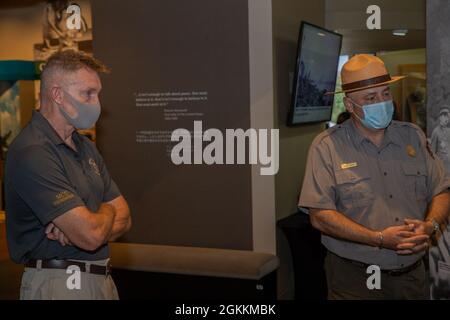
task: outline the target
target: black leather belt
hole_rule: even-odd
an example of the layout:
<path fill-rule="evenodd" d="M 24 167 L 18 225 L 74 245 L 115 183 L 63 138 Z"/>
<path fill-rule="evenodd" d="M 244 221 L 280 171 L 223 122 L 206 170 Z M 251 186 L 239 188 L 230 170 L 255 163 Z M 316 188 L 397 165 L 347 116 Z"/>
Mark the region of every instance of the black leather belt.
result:
<path fill-rule="evenodd" d="M 39 268 L 39 261 L 41 261 L 41 268 L 46 269 L 66 269 L 71 266 L 75 265 L 79 267 L 81 272 L 87 272 L 92 274 L 103 275 L 107 275 L 111 274 L 111 266 L 109 263 L 105 266 L 102 266 L 94 264 L 89 264 L 89 268 L 86 263 L 77 261 L 65 260 L 59 260 L 53 259 L 51 260 L 31 260 L 25 264 L 25 267 L 30 268 Z"/>
<path fill-rule="evenodd" d="M 403 268 L 397 269 L 390 269 L 388 270 L 384 269 L 380 269 L 382 273 L 387 274 L 391 276 L 400 276 L 404 274 L 408 273 L 418 268 L 422 263 L 422 259 L 420 259 L 411 265 Z M 361 262 L 341 257 L 336 255 L 339 258 L 345 261 L 366 269 L 372 264 L 368 264 Z"/>

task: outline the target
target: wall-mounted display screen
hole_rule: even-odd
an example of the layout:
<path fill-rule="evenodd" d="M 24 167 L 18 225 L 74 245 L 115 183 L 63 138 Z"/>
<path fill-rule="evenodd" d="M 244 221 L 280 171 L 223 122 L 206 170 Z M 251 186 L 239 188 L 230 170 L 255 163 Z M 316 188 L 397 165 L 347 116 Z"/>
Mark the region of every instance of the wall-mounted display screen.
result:
<path fill-rule="evenodd" d="M 288 119 L 288 125 L 295 125 L 312 122 L 329 121 L 331 118 L 334 95 L 325 95 L 325 92 L 334 91 L 336 84 L 337 73 L 342 41 L 342 35 L 336 33 L 311 24 L 303 21 L 300 28 L 297 56 L 297 61 L 292 93 L 292 101 Z"/>

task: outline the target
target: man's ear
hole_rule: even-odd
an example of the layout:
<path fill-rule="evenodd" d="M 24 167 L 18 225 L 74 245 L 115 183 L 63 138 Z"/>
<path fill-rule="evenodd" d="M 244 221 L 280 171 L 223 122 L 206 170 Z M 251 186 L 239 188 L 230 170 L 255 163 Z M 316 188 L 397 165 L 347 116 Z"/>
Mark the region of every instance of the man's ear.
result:
<path fill-rule="evenodd" d="M 61 87 L 55 86 L 53 86 L 50 91 L 50 93 L 52 100 L 59 104 L 62 104 L 63 100 L 63 95 Z"/>
<path fill-rule="evenodd" d="M 353 104 L 348 97 L 344 96 L 346 97 L 343 97 L 343 102 L 346 108 L 346 109 L 349 113 L 353 113 L 353 108 L 354 108 Z"/>

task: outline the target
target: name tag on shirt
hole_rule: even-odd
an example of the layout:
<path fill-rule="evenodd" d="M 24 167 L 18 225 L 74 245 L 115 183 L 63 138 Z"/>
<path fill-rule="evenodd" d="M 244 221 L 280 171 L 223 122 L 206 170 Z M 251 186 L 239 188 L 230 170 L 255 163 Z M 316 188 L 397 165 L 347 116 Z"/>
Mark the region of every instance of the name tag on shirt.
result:
<path fill-rule="evenodd" d="M 341 164 L 341 169 L 346 169 L 356 167 L 358 166 L 357 162 L 354 162 L 350 163 L 345 163 Z"/>

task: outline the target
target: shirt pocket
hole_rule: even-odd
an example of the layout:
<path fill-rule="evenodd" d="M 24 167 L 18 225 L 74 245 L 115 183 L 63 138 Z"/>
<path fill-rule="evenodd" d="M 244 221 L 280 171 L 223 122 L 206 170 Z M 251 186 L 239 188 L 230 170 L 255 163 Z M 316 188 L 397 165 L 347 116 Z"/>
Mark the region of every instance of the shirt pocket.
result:
<path fill-rule="evenodd" d="M 407 195 L 418 200 L 426 200 L 428 195 L 427 180 L 427 173 L 425 165 L 419 163 L 405 162 L 402 164 L 402 168 L 405 178 L 403 183 L 404 189 Z"/>
<path fill-rule="evenodd" d="M 369 206 L 373 202 L 374 198 L 374 194 L 371 185 L 372 180 L 369 174 L 364 172 L 359 172 L 348 170 L 336 171 L 336 178 L 338 198 L 342 203 L 344 205 L 348 207 L 362 207 Z"/>

